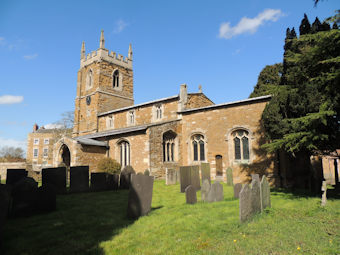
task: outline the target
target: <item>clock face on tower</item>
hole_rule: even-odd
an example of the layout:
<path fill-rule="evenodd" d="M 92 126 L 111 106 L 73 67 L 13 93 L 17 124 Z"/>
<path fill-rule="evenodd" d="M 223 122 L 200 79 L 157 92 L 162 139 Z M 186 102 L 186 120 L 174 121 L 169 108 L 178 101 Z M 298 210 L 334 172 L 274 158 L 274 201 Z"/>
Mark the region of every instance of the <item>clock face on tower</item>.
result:
<path fill-rule="evenodd" d="M 86 99 L 86 104 L 89 105 L 91 104 L 91 96 L 87 96 Z"/>

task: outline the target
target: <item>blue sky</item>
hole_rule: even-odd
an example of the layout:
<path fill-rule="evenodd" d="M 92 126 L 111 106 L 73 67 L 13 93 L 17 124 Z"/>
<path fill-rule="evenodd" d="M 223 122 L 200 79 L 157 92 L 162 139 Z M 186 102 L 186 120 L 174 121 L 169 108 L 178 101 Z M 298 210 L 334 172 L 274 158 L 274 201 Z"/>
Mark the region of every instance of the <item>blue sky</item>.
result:
<path fill-rule="evenodd" d="M 41 126 L 56 122 L 60 119 L 63 112 L 74 110 L 77 73 L 79 68 L 81 43 L 85 41 L 87 53 L 98 49 L 101 28 L 105 33 L 105 47 L 127 57 L 129 43 L 133 43 L 134 91 L 135 104 L 178 94 L 180 84 L 187 83 L 189 92 L 197 92 L 199 84 L 202 84 L 203 92 L 216 103 L 220 103 L 243 99 L 248 97 L 256 83 L 258 75 L 264 66 L 282 61 L 285 32 L 286 28 L 295 26 L 296 31 L 305 12 L 312 23 L 317 15 L 321 21 L 332 15 L 339 5 L 337 0 L 321 1 L 315 9 L 312 0 L 265 1 L 261 0 L 233 1 L 179 1 L 175 0 L 169 1 L 63 1 L 34 1 L 1 0 L 0 8 L 0 146 L 20 146 L 25 149 L 27 136 L 36 122 Z"/>

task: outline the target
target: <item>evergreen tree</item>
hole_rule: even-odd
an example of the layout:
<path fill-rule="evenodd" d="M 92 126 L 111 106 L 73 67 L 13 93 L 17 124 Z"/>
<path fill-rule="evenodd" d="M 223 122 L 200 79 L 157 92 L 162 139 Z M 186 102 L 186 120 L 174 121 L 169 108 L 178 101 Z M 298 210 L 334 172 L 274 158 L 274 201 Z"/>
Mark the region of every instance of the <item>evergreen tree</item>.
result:
<path fill-rule="evenodd" d="M 338 29 L 338 27 L 337 23 L 334 22 L 332 28 L 333 29 Z"/>
<path fill-rule="evenodd" d="M 330 25 L 325 21 L 321 24 L 321 28 L 320 31 L 329 31 L 330 29 Z"/>
<path fill-rule="evenodd" d="M 311 31 L 312 33 L 316 33 L 320 31 L 321 29 L 321 23 L 318 18 L 317 16 L 315 19 L 315 20 L 312 25 Z"/>
<path fill-rule="evenodd" d="M 308 18 L 306 14 L 304 14 L 304 18 L 302 20 L 299 28 L 300 36 L 306 34 L 310 33 L 311 27 L 311 26 L 309 22 Z"/>
<path fill-rule="evenodd" d="M 292 39 L 290 38 L 291 36 L 291 32 L 289 26 L 286 30 L 286 39 Z"/>
<path fill-rule="evenodd" d="M 297 35 L 295 31 L 295 28 L 293 27 L 290 34 L 291 34 L 291 39 L 293 39 L 297 38 Z"/>

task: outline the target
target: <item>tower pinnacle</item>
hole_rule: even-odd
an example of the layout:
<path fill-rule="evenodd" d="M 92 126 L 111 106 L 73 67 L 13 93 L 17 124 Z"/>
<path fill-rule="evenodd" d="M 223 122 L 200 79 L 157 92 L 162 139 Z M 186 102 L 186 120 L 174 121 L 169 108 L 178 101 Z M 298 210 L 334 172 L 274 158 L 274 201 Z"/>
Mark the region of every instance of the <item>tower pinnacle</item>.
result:
<path fill-rule="evenodd" d="M 104 30 L 101 30 L 100 43 L 100 48 L 103 49 L 105 48 L 105 43 L 104 34 Z"/>
<path fill-rule="evenodd" d="M 128 60 L 129 58 L 132 62 L 132 54 L 133 56 L 132 50 L 132 46 L 130 42 L 129 46 L 128 55 Z"/>
<path fill-rule="evenodd" d="M 83 40 L 81 50 L 81 59 L 84 59 L 85 57 L 85 43 Z"/>

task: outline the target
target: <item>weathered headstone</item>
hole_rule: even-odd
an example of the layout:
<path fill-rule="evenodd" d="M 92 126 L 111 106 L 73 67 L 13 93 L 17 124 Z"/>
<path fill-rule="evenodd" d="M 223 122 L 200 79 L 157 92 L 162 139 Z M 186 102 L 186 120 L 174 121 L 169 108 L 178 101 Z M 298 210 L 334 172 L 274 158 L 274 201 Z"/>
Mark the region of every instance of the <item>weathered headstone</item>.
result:
<path fill-rule="evenodd" d="M 240 183 L 238 183 L 234 185 L 234 198 L 239 198 L 239 194 L 242 188 L 242 184 Z"/>
<path fill-rule="evenodd" d="M 260 184 L 258 180 L 256 178 L 252 180 L 251 187 L 251 201 L 254 215 L 256 213 L 260 213 L 261 211 L 262 206 L 261 203 L 262 203 L 261 198 Z"/>
<path fill-rule="evenodd" d="M 254 180 L 258 180 L 256 181 L 260 182 L 260 179 L 259 174 L 251 174 L 252 180 L 253 181 Z"/>
<path fill-rule="evenodd" d="M 107 180 L 106 178 L 107 185 L 107 189 L 110 190 L 118 190 L 119 186 L 119 175 L 117 174 L 107 174 Z"/>
<path fill-rule="evenodd" d="M 166 185 L 172 185 L 176 184 L 177 180 L 177 171 L 174 169 L 170 169 L 166 168 Z"/>
<path fill-rule="evenodd" d="M 150 212 L 152 199 L 153 187 L 154 177 L 150 176 L 131 174 L 131 183 L 129 193 L 128 201 L 127 216 L 131 218 L 137 218 L 145 215 Z"/>
<path fill-rule="evenodd" d="M 192 185 L 190 185 L 185 189 L 186 199 L 186 203 L 189 204 L 193 204 L 197 203 L 197 199 L 196 190 Z"/>
<path fill-rule="evenodd" d="M 261 185 L 261 192 L 262 206 L 262 210 L 266 208 L 267 207 L 271 207 L 270 192 L 270 188 L 269 184 L 265 175 L 262 176 Z"/>
<path fill-rule="evenodd" d="M 0 248 L 2 244 L 2 240 L 4 225 L 5 225 L 9 207 L 10 196 L 6 187 L 6 185 L 0 184 Z"/>
<path fill-rule="evenodd" d="M 185 188 L 190 185 L 191 185 L 197 190 L 201 189 L 200 188 L 200 187 L 199 166 L 184 166 L 180 167 L 180 188 L 182 193 L 185 192 Z"/>
<path fill-rule="evenodd" d="M 210 164 L 208 163 L 201 163 L 201 173 L 202 185 L 205 179 L 206 181 L 206 178 L 209 182 L 210 185 L 211 183 L 211 179 L 210 168 Z"/>
<path fill-rule="evenodd" d="M 103 172 L 101 173 L 91 173 L 91 190 L 94 191 L 103 191 L 108 189 L 107 180 L 107 173 L 103 173 Z"/>
<path fill-rule="evenodd" d="M 76 166 L 70 168 L 70 191 L 73 192 L 85 192 L 89 190 L 89 166 Z"/>
<path fill-rule="evenodd" d="M 210 191 L 211 186 L 208 180 L 206 178 L 204 181 L 203 179 L 203 183 L 201 189 L 201 200 L 205 202 L 207 201 L 208 197 L 208 195 Z"/>
<path fill-rule="evenodd" d="M 7 169 L 6 184 L 14 185 L 16 183 L 22 179 L 26 177 L 27 177 L 28 172 L 24 169 Z"/>
<path fill-rule="evenodd" d="M 131 176 L 132 174 L 136 174 L 134 170 L 131 166 L 126 166 L 122 171 L 120 175 L 120 188 L 123 189 L 129 189 L 131 180 Z"/>
<path fill-rule="evenodd" d="M 39 187 L 38 196 L 38 209 L 43 212 L 50 212 L 56 210 L 56 190 L 54 186 L 50 186 L 47 185 Z"/>
<path fill-rule="evenodd" d="M 233 186 L 233 175 L 232 168 L 228 167 L 226 171 L 227 179 L 227 185 L 229 186 Z"/>
<path fill-rule="evenodd" d="M 46 168 L 42 169 L 42 186 L 49 186 L 53 185 L 55 187 L 56 191 L 58 194 L 67 192 L 66 191 L 66 167 L 59 167 L 55 168 Z"/>
<path fill-rule="evenodd" d="M 323 180 L 321 189 L 322 193 L 321 206 L 325 206 L 327 202 L 327 198 L 326 194 L 327 190 L 327 183 L 328 182 L 324 181 Z"/>
<path fill-rule="evenodd" d="M 223 185 L 218 182 L 216 182 L 211 185 L 210 190 L 207 197 L 206 202 L 212 202 L 223 201 L 224 197 L 223 196 Z"/>
<path fill-rule="evenodd" d="M 252 217 L 253 213 L 251 196 L 251 189 L 250 189 L 248 184 L 245 184 L 242 189 L 239 195 L 239 214 L 241 223 L 246 221 Z"/>

